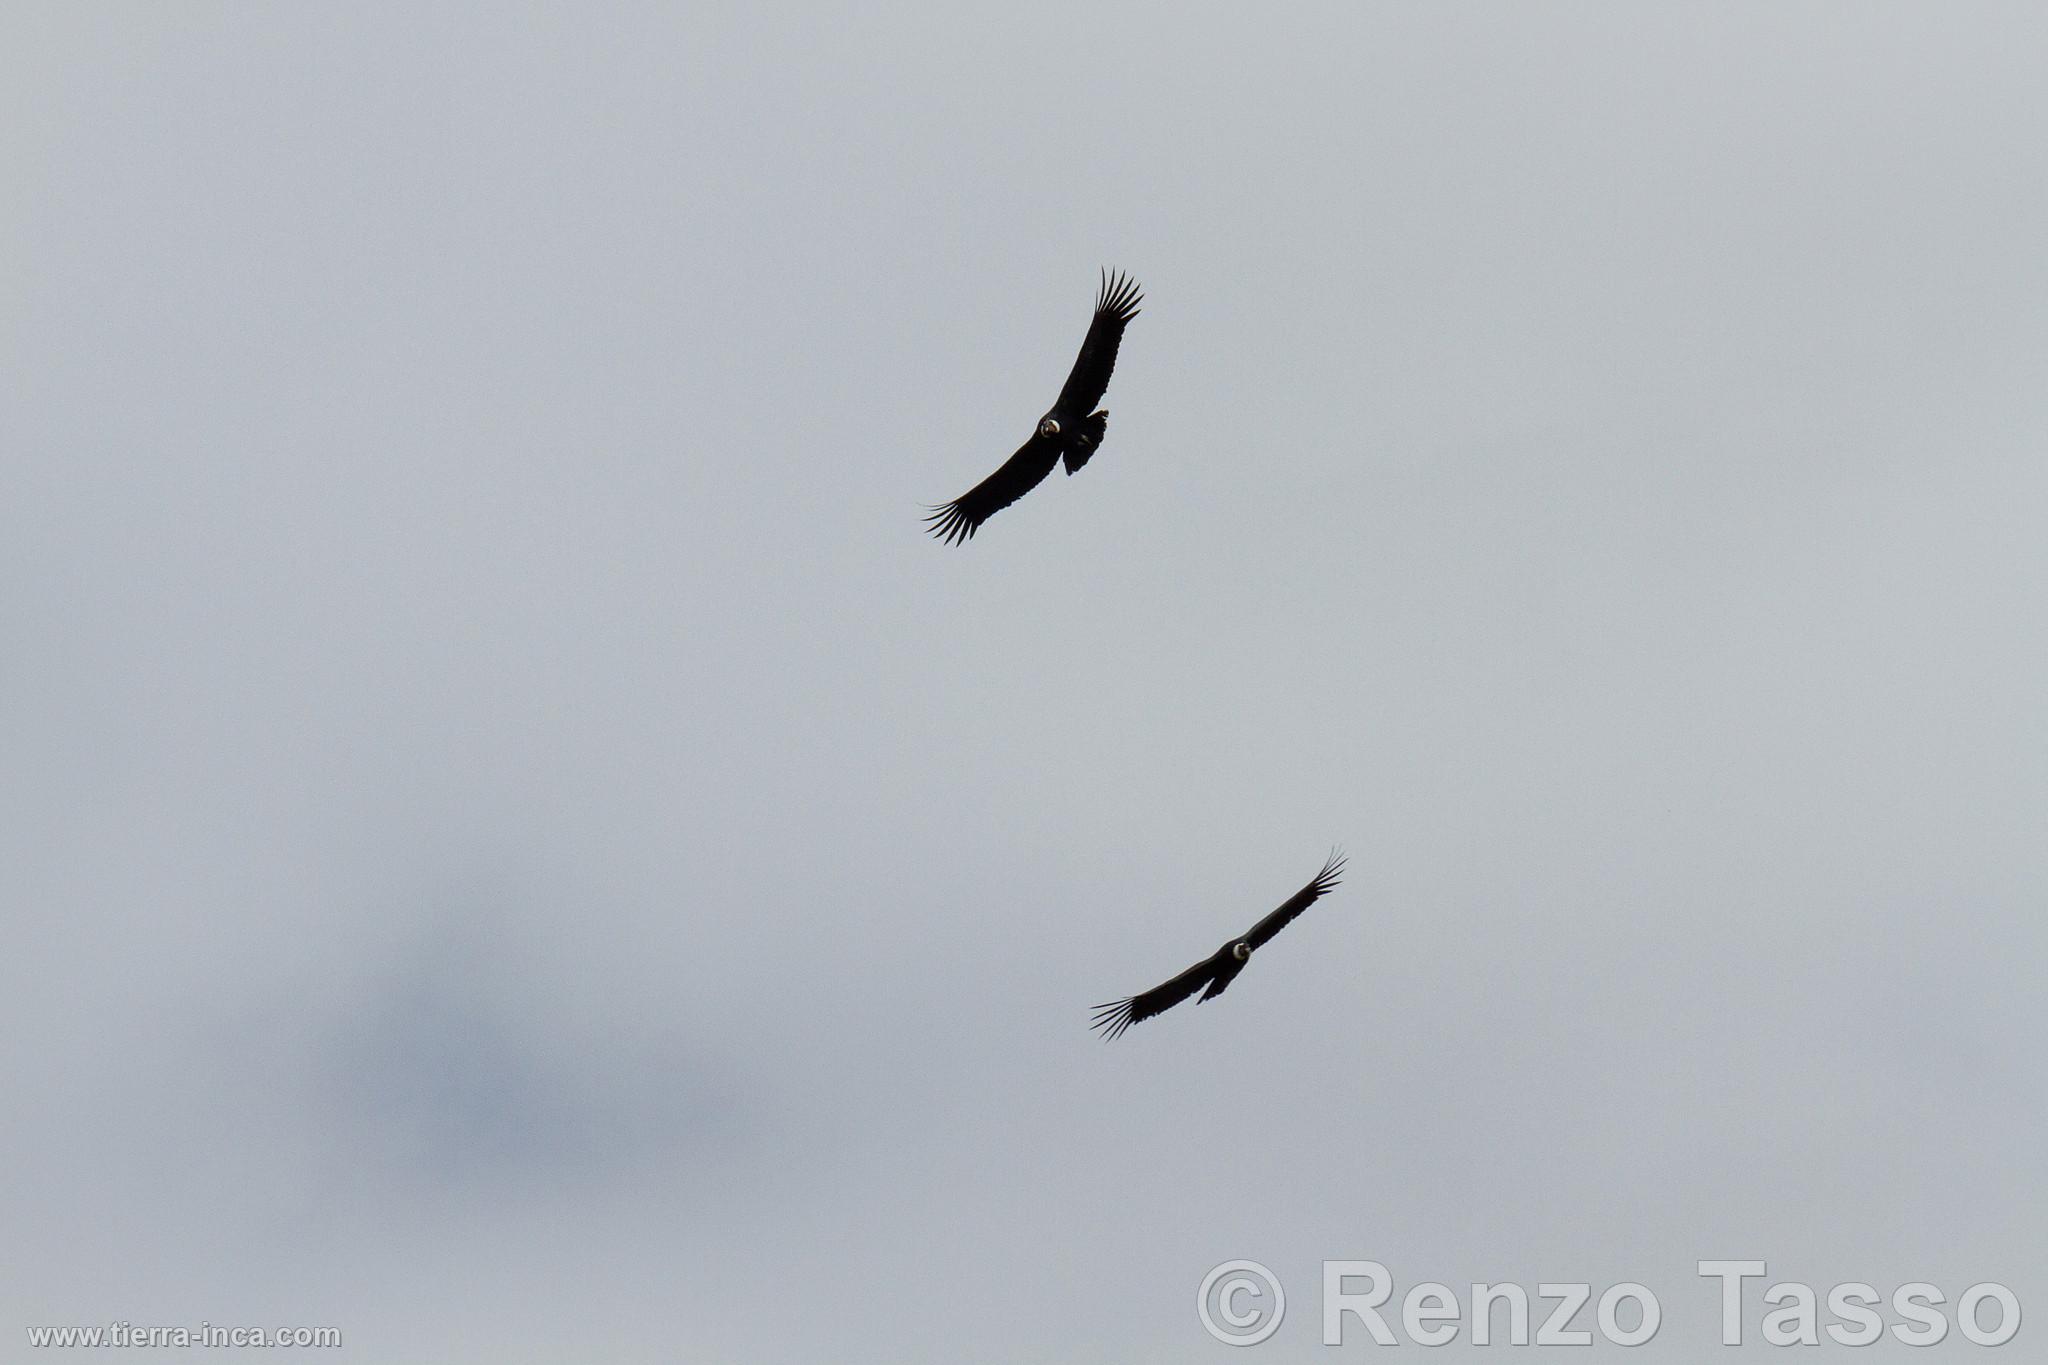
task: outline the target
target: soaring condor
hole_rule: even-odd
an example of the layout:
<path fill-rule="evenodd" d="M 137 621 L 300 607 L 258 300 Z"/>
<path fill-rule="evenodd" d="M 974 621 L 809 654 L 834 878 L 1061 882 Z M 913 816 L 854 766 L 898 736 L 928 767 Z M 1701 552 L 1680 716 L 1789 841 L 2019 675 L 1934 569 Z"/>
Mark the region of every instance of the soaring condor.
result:
<path fill-rule="evenodd" d="M 990 516 L 1018 500 L 1045 479 L 1062 459 L 1069 477 L 1086 464 L 1101 444 L 1106 428 L 1107 411 L 1094 409 L 1110 381 L 1124 328 L 1138 313 L 1139 287 L 1125 275 L 1104 272 L 1092 320 L 1076 361 L 1054 405 L 1042 416 L 1035 433 L 994 473 L 957 500 L 932 510 L 927 519 L 932 533 L 948 543 L 965 543 Z"/>
<path fill-rule="evenodd" d="M 1206 986 L 1197 1004 L 1222 993 L 1243 969 L 1253 951 L 1261 947 L 1323 895 L 1337 885 L 1346 861 L 1341 853 L 1334 850 L 1315 878 L 1251 928 L 1244 936 L 1225 943 L 1215 954 L 1171 979 L 1139 995 L 1096 1006 L 1092 1027 L 1102 1029 L 1106 1040 L 1118 1037 L 1131 1025 L 1154 1016 L 1178 1004 Z"/>

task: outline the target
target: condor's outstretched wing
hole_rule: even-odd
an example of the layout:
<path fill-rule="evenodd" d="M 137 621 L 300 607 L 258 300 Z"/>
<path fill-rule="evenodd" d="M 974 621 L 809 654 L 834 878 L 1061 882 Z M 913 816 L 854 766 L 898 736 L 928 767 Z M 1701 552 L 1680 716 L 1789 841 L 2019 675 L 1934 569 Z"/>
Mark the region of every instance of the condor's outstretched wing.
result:
<path fill-rule="evenodd" d="M 1120 273 L 1114 276 L 1103 274 L 1095 311 L 1081 349 L 1054 409 L 1077 418 L 1090 414 L 1102 397 L 1112 376 L 1122 334 L 1129 321 L 1137 315 L 1142 297 L 1135 282 Z"/>
<path fill-rule="evenodd" d="M 1254 951 L 1268 942 L 1319 898 L 1337 885 L 1346 861 L 1341 851 L 1334 850 L 1317 876 L 1286 901 L 1259 921 L 1246 936 L 1246 940 Z"/>
<path fill-rule="evenodd" d="M 1059 441 L 1035 434 L 996 471 L 954 502 L 932 509 L 927 519 L 932 533 L 948 543 L 963 543 L 973 537 L 983 522 L 998 511 L 1011 505 L 1045 479 L 1057 464 L 1060 453 Z"/>
<path fill-rule="evenodd" d="M 1104 1039 L 1114 1039 L 1134 1023 L 1150 1018 L 1184 1001 L 1215 976 L 1217 964 L 1212 958 L 1196 964 L 1170 980 L 1138 995 L 1096 1006 L 1092 1028 L 1104 1029 Z"/>

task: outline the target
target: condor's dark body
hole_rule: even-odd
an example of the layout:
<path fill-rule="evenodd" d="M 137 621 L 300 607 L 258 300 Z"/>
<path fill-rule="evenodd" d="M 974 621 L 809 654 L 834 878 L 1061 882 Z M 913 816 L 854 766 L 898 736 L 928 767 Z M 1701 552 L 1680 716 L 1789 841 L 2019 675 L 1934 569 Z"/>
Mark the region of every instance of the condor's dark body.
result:
<path fill-rule="evenodd" d="M 974 536 L 984 521 L 1035 488 L 1062 461 L 1069 476 L 1084 466 L 1099 448 L 1106 432 L 1107 411 L 1095 410 L 1111 378 L 1124 327 L 1138 314 L 1142 294 L 1127 276 L 1104 274 L 1089 331 L 1069 376 L 1052 408 L 1041 418 L 1035 433 L 993 474 L 957 500 L 932 510 L 927 519 L 932 533 L 948 543 L 963 543 Z"/>
<path fill-rule="evenodd" d="M 1250 929 L 1245 935 L 1225 943 L 1215 954 L 1160 985 L 1138 995 L 1096 1006 L 1092 1027 L 1103 1030 L 1105 1039 L 1114 1039 L 1131 1026 L 1177 1005 L 1202 988 L 1197 1004 L 1223 993 L 1245 966 L 1253 952 L 1262 947 L 1326 892 L 1338 885 L 1345 861 L 1342 853 L 1334 850 L 1317 876 Z"/>

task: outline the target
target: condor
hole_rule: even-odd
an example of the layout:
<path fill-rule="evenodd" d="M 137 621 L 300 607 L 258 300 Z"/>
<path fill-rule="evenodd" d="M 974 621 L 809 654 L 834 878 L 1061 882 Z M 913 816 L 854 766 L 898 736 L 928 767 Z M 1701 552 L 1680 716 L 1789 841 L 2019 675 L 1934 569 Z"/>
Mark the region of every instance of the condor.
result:
<path fill-rule="evenodd" d="M 1105 1039 L 1115 1039 L 1133 1024 L 1165 1011 L 1203 988 L 1198 1004 L 1222 993 L 1243 969 L 1252 953 L 1270 941 L 1278 932 L 1338 883 L 1346 861 L 1341 852 L 1334 850 L 1316 877 L 1257 923 L 1245 935 L 1224 944 L 1215 954 L 1147 992 L 1096 1006 L 1092 1027 L 1103 1030 Z"/>
<path fill-rule="evenodd" d="M 1041 417 L 1035 433 L 995 472 L 957 500 L 929 510 L 929 531 L 947 543 L 959 544 L 971 539 L 990 516 L 1011 505 L 1042 482 L 1063 459 L 1069 477 L 1084 466 L 1100 446 L 1106 430 L 1107 411 L 1093 410 L 1110 382 L 1124 328 L 1137 315 L 1142 297 L 1135 282 L 1123 275 L 1104 272 L 1092 321 L 1076 361 L 1054 405 Z"/>

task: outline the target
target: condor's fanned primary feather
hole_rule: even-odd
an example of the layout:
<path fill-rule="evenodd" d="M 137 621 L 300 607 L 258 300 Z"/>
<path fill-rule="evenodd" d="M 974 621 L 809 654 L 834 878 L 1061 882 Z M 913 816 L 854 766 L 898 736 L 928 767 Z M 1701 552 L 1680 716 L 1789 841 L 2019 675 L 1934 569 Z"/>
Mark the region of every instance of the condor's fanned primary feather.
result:
<path fill-rule="evenodd" d="M 926 519 L 932 534 L 953 545 L 970 540 L 989 517 L 1012 504 L 1038 485 L 1062 460 L 1069 476 L 1085 466 L 1099 448 L 1106 432 L 1107 411 L 1091 411 L 1104 394 L 1112 375 L 1124 328 L 1138 313 L 1142 297 L 1135 282 L 1123 275 L 1103 273 L 1091 325 L 1072 369 L 1053 407 L 1041 418 L 1036 432 L 993 474 L 955 501 L 932 509 Z"/>
<path fill-rule="evenodd" d="M 1346 860 L 1340 851 L 1334 850 L 1318 874 L 1285 902 L 1257 922 L 1248 933 L 1223 945 L 1214 955 L 1150 990 L 1134 996 L 1096 1006 L 1092 1027 L 1103 1030 L 1105 1040 L 1117 1038 L 1134 1023 L 1148 1019 L 1186 1000 L 1199 989 L 1203 992 L 1197 1004 L 1221 994 L 1244 968 L 1252 952 L 1266 944 L 1305 909 L 1338 884 Z"/>

